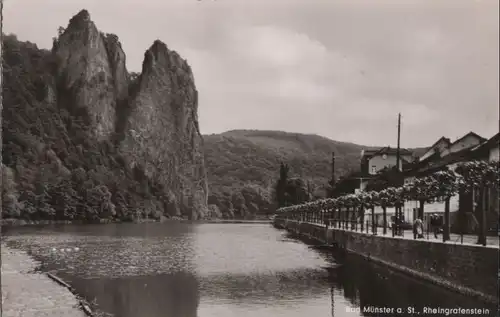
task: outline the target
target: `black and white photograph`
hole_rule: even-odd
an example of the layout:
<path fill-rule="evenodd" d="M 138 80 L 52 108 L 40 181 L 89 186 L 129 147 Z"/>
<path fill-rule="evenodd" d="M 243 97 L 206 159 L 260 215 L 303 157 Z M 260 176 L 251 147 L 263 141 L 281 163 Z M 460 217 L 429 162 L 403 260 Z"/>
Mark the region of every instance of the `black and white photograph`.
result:
<path fill-rule="evenodd" d="M 499 0 L 0 0 L 1 108 L 0 317 L 290 317 L 499 316 L 500 163 L 499 74 Z"/>

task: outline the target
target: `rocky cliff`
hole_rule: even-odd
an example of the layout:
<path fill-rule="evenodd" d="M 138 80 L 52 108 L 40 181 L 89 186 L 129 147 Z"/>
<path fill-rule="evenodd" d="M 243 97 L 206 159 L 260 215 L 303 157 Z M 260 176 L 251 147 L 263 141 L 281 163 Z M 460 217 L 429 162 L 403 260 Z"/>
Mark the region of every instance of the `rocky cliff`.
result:
<path fill-rule="evenodd" d="M 207 200 L 207 183 L 202 150 L 202 141 L 199 129 L 197 113 L 197 92 L 195 88 L 193 74 L 187 63 L 176 52 L 169 50 L 165 44 L 156 40 L 151 47 L 146 51 L 141 74 L 132 85 L 134 85 L 130 92 L 128 110 L 124 120 L 123 131 L 118 132 L 123 136 L 119 146 L 123 153 L 128 153 L 129 163 L 134 166 L 139 164 L 149 178 L 161 181 L 168 190 L 169 201 L 174 203 L 175 214 L 191 214 L 191 210 L 199 211 L 192 216 L 196 217 L 206 212 Z"/>
<path fill-rule="evenodd" d="M 68 107 L 71 112 L 75 114 L 84 115 L 88 121 L 89 127 L 93 136 L 101 140 L 111 137 L 114 132 L 115 121 L 121 100 L 127 99 L 129 81 L 125 63 L 125 55 L 122 50 L 120 44 L 115 36 L 106 36 L 99 32 L 86 10 L 82 10 L 70 20 L 69 25 L 54 43 L 53 52 L 57 60 L 56 76 L 58 96 L 62 105 Z"/>
<path fill-rule="evenodd" d="M 47 178 L 47 170 L 38 168 L 51 152 L 69 173 L 59 175 L 46 185 L 45 191 L 61 192 L 61 183 L 69 182 L 67 186 L 80 188 L 84 193 L 78 196 L 83 202 L 88 200 L 89 191 L 95 194 L 98 209 L 108 209 L 113 217 L 117 212 L 109 205 L 131 205 L 142 199 L 141 207 L 172 216 L 186 216 L 192 219 L 203 217 L 207 209 L 207 180 L 197 114 L 198 100 L 192 71 L 184 59 L 158 40 L 146 51 L 141 74 L 133 79 L 126 69 L 126 57 L 117 36 L 100 32 L 85 9 L 70 19 L 67 28 L 61 29 L 50 53 L 39 49 L 34 44 L 10 41 L 4 51 L 4 75 L 8 83 L 3 89 L 7 99 L 5 120 L 8 124 L 2 135 L 7 136 L 3 163 L 14 170 L 14 178 L 19 184 L 16 188 L 20 200 L 32 201 L 34 210 L 39 203 L 28 197 L 39 195 L 40 190 L 22 182 L 36 182 L 38 178 Z M 21 154 L 21 149 L 28 143 L 38 150 L 29 155 Z M 60 205 L 47 193 L 47 200 L 54 210 Z M 98 201 L 107 196 L 109 203 L 104 207 Z M 28 174 L 20 165 L 32 170 Z M 150 211 L 141 210 L 140 214 L 147 215 Z M 46 212 L 64 215 L 56 210 Z"/>

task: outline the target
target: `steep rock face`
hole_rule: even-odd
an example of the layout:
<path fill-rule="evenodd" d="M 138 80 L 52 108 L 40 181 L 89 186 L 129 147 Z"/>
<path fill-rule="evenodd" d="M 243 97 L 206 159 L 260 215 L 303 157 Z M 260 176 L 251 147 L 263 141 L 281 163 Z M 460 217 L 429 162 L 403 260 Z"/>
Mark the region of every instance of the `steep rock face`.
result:
<path fill-rule="evenodd" d="M 103 36 L 104 42 L 108 56 L 108 59 L 111 70 L 111 77 L 113 80 L 114 91 L 118 102 L 119 103 L 127 100 L 128 96 L 129 76 L 128 72 L 126 68 L 126 57 L 121 45 L 117 36 L 113 34 L 107 34 Z"/>
<path fill-rule="evenodd" d="M 85 9 L 71 19 L 68 26 L 54 44 L 53 51 L 56 58 L 57 67 L 56 76 L 59 100 L 67 108 L 74 113 L 85 115 L 91 134 L 98 139 L 106 139 L 114 132 L 116 112 L 119 101 L 127 98 L 128 76 L 125 64 L 125 56 L 116 36 L 105 36 L 99 31 L 91 20 L 89 14 Z"/>
<path fill-rule="evenodd" d="M 176 52 L 169 50 L 164 43 L 157 41 L 146 51 L 142 71 L 139 77 L 131 82 L 125 63 L 126 57 L 116 35 L 100 33 L 85 9 L 70 19 L 69 25 L 54 43 L 53 52 L 56 62 L 55 79 L 55 93 L 58 104 L 87 119 L 89 136 L 100 141 L 112 140 L 117 142 L 118 149 L 131 167 L 136 166 L 151 180 L 160 185 L 164 204 L 165 211 L 171 215 L 184 215 L 194 220 L 206 215 L 208 197 L 207 180 L 202 149 L 202 138 L 199 130 L 197 112 L 197 93 L 192 72 L 187 63 Z"/>
<path fill-rule="evenodd" d="M 202 149 L 202 138 L 199 130 L 197 112 L 197 93 L 192 72 L 187 63 L 176 52 L 169 50 L 165 44 L 156 40 L 151 47 L 146 51 L 141 75 L 136 80 L 130 97 L 129 112 L 125 121 L 123 133 L 124 137 L 120 145 L 120 150 L 125 153 L 131 165 L 142 166 L 149 178 L 161 182 L 167 191 L 168 211 L 172 216 L 182 214 L 196 220 L 207 212 L 207 199 L 208 195 L 206 174 Z"/>

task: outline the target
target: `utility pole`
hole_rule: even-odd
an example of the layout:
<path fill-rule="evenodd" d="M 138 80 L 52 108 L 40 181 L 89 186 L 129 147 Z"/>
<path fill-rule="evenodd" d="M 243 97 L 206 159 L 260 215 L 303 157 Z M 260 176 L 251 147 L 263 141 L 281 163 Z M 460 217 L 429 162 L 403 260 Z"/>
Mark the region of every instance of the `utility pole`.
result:
<path fill-rule="evenodd" d="M 335 183 L 335 152 L 332 152 L 332 156 L 331 169 L 331 180 L 333 186 Z"/>
<path fill-rule="evenodd" d="M 398 116 L 398 120 L 397 141 L 396 157 L 397 177 L 398 182 L 399 180 L 401 175 L 399 174 L 402 172 L 402 168 L 400 168 L 401 161 L 400 156 L 400 141 L 401 119 L 401 115 L 399 112 Z M 395 208 L 395 216 L 396 224 L 395 228 L 397 229 L 397 235 L 401 234 L 402 211 L 402 207 L 398 202 L 398 204 Z M 396 184 L 399 186 L 402 184 Z"/>
<path fill-rule="evenodd" d="M 2 36 L 3 32 L 3 0 L 0 0 L 0 36 Z M 3 105 L 2 96 L 0 93 L 0 129 L 2 129 L 2 113 Z M 3 242 L 1 226 L 2 218 L 2 213 L 0 210 L 0 242 Z M 0 61 L 0 86 L 2 83 L 3 71 L 2 67 L 2 63 Z M 0 315 L 2 315 L 3 309 L 2 310 L 3 295 L 0 301 Z M 0 57 L 2 53 L 3 52 L 2 47 L 2 41 L 0 38 Z M 1 163 L 0 164 L 0 170 L 1 176 L 3 173 L 3 167 Z M 3 144 L 2 136 L 0 133 L 0 144 Z M 0 159 L 2 156 L 2 148 L 0 145 Z M 0 207 L 2 203 L 2 198 L 0 194 Z M 1 280 L 2 282 L 1 273 L 0 275 L 0 285 L 2 285 Z M 0 182 L 4 180 L 0 178 Z M 1 292 L 1 286 L 0 288 L 0 294 Z"/>
<path fill-rule="evenodd" d="M 401 121 L 401 115 L 399 112 L 398 117 L 398 124 L 397 137 L 397 141 L 396 160 L 396 164 L 398 171 L 401 171 L 400 164 L 400 139 Z"/>
<path fill-rule="evenodd" d="M 329 182 L 330 188 L 330 194 L 329 196 L 333 197 L 335 184 L 335 152 L 332 152 L 331 169 L 331 178 Z"/>

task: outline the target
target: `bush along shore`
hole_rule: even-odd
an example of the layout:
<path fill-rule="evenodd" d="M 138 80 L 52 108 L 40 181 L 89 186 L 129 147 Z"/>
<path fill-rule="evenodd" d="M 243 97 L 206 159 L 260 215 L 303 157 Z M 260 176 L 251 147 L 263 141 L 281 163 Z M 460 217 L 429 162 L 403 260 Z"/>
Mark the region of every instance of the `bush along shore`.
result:
<path fill-rule="evenodd" d="M 95 221 L 77 220 L 30 220 L 10 218 L 0 220 L 0 225 L 6 227 L 28 226 L 49 225 L 76 225 L 99 224 L 108 224 L 131 223 L 160 223 L 176 221 L 188 221 L 187 219 L 180 217 L 162 217 L 159 219 L 137 219 L 124 221 L 119 219 L 100 219 Z"/>

